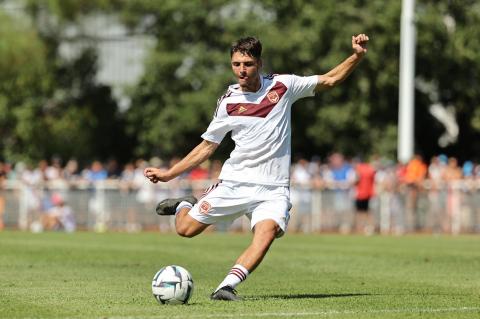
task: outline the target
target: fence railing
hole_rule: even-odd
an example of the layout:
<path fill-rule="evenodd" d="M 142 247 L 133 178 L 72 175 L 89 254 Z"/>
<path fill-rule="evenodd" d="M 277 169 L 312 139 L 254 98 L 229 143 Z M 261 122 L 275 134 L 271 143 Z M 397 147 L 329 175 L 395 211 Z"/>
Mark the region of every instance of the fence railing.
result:
<path fill-rule="evenodd" d="M 173 219 L 169 217 L 159 217 L 154 212 L 155 205 L 159 200 L 169 197 L 177 197 L 192 193 L 198 197 L 211 181 L 199 181 L 175 180 L 165 184 L 152 184 L 148 182 L 134 186 L 116 180 L 99 182 L 92 184 L 85 182 L 68 183 L 64 181 L 50 183 L 35 187 L 19 182 L 10 182 L 0 192 L 0 196 L 4 198 L 5 205 L 2 218 L 6 227 L 24 230 L 35 230 L 42 218 L 53 206 L 51 199 L 53 194 L 60 195 L 72 210 L 77 229 L 101 231 L 109 230 L 122 231 L 158 230 L 165 232 L 173 231 Z M 480 189 L 464 180 L 433 188 L 427 183 L 421 187 L 404 185 L 388 189 L 378 188 L 376 196 L 371 199 L 370 213 L 373 223 L 371 231 L 387 234 L 400 234 L 414 232 L 443 233 L 480 233 Z M 293 206 L 291 213 L 290 231 L 311 232 L 342 232 L 347 233 L 355 231 L 357 216 L 362 213 L 355 212 L 353 188 L 337 189 L 331 187 L 315 188 L 291 185 L 291 198 Z M 215 225 L 217 230 L 233 230 L 246 231 L 250 229 L 248 220 L 244 217 L 230 224 Z"/>

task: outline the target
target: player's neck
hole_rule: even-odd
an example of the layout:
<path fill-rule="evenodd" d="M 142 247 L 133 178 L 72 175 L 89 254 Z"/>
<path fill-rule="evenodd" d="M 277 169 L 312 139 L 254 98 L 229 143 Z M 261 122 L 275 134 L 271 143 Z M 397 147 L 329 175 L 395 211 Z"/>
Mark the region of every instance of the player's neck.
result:
<path fill-rule="evenodd" d="M 257 77 L 256 81 L 251 83 L 246 84 L 242 86 L 241 84 L 240 86 L 240 90 L 243 92 L 256 92 L 260 89 L 261 85 L 260 77 Z"/>

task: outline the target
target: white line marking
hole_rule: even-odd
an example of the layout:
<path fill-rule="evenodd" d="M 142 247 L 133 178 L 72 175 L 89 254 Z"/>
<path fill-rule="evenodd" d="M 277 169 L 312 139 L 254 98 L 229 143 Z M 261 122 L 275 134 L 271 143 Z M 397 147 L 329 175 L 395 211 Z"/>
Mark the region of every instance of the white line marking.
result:
<path fill-rule="evenodd" d="M 142 316 L 142 318 L 167 318 L 171 319 L 204 318 L 225 318 L 248 317 L 291 317 L 314 316 L 348 315 L 351 314 L 367 314 L 390 313 L 437 313 L 460 312 L 471 312 L 480 311 L 480 307 L 461 307 L 457 308 L 421 308 L 399 309 L 381 309 L 377 310 L 355 311 L 351 310 L 339 311 L 333 310 L 329 311 L 309 312 L 281 312 L 259 313 L 231 313 L 196 315 L 189 315 L 185 314 L 176 316 Z M 108 317 L 111 319 L 132 319 L 138 317 Z"/>

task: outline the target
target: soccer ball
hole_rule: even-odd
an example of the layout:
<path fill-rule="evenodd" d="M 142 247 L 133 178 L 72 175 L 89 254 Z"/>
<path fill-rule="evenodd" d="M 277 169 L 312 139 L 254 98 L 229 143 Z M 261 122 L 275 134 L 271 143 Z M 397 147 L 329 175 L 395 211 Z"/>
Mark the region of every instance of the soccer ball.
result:
<path fill-rule="evenodd" d="M 192 295 L 194 286 L 192 276 L 185 268 L 174 265 L 163 267 L 158 271 L 153 278 L 152 283 L 152 291 L 153 295 L 158 302 L 162 304 L 186 304 Z"/>

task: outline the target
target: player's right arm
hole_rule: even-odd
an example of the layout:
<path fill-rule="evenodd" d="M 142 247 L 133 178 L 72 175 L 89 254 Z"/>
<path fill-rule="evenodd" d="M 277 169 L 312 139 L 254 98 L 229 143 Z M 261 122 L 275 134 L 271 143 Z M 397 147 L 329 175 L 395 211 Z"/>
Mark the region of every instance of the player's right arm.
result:
<path fill-rule="evenodd" d="M 144 170 L 144 174 L 151 182 L 156 183 L 160 181 L 162 182 L 166 182 L 199 165 L 209 158 L 213 154 L 217 148 L 219 144 L 210 141 L 204 140 L 200 144 L 195 147 L 191 152 L 180 161 L 176 164 L 167 170 L 151 167 L 149 167 Z"/>

